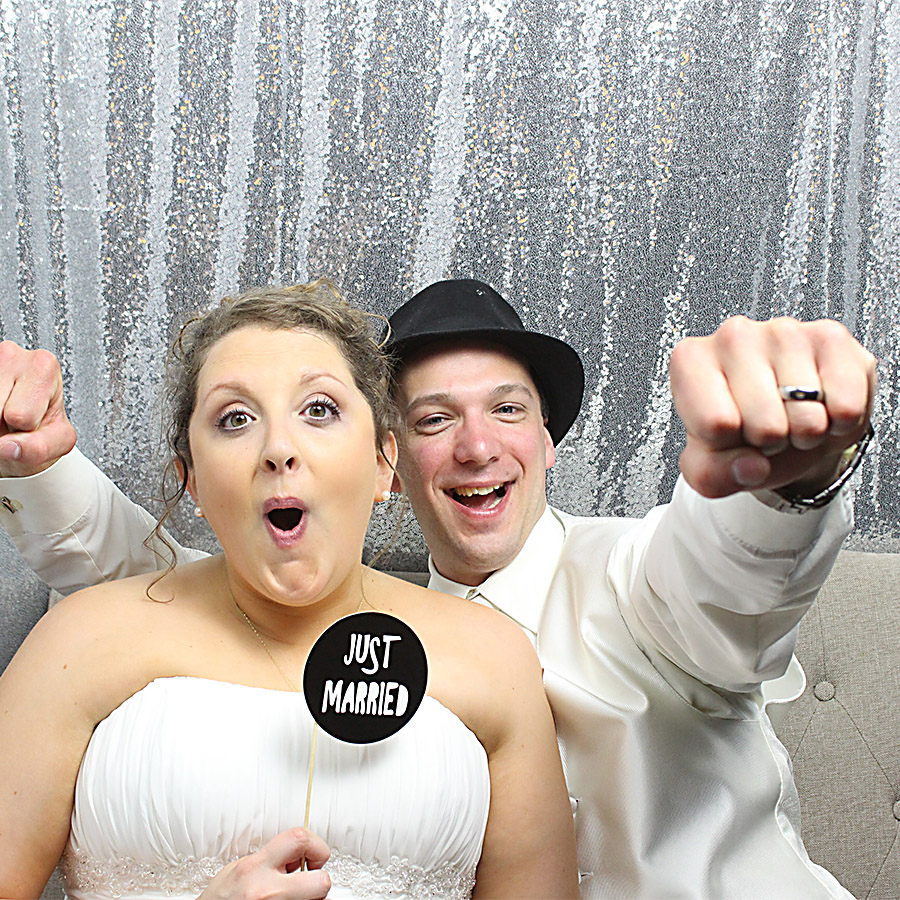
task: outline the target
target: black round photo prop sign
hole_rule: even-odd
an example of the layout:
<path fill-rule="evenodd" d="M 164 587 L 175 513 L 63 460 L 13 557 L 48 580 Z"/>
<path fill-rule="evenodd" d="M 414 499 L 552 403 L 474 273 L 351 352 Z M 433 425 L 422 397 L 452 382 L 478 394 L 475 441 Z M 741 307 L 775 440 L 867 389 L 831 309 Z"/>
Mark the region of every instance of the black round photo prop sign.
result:
<path fill-rule="evenodd" d="M 358 744 L 381 741 L 399 731 L 415 714 L 425 694 L 427 678 L 427 662 L 423 645 L 412 629 L 396 617 L 381 612 L 361 612 L 344 617 L 333 624 L 319 637 L 310 651 L 303 674 L 303 691 L 313 718 L 326 733 L 344 742 Z"/>

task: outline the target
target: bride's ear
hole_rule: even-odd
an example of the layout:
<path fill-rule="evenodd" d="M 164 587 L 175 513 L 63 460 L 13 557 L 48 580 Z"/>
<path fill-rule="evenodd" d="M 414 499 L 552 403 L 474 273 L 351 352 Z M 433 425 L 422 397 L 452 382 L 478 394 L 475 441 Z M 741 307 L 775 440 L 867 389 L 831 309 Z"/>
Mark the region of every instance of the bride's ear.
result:
<path fill-rule="evenodd" d="M 173 461 L 173 463 L 179 483 L 185 483 L 185 489 L 195 503 L 198 504 L 195 481 L 193 470 L 187 468 L 182 458 L 176 457 Z"/>
<path fill-rule="evenodd" d="M 393 432 L 389 431 L 381 442 L 377 456 L 376 493 L 376 498 L 381 498 L 392 490 L 392 485 L 396 479 L 396 467 L 398 456 L 398 446 L 396 438 Z"/>

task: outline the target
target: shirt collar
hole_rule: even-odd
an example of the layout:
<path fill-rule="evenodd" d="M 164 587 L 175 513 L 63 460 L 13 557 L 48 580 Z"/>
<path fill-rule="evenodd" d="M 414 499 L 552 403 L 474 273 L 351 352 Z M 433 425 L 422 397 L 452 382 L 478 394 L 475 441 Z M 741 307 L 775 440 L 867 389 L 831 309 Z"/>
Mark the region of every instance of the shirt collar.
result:
<path fill-rule="evenodd" d="M 479 596 L 532 633 L 536 634 L 544 604 L 565 538 L 565 524 L 554 509 L 547 506 L 526 540 L 521 550 L 511 563 L 491 575 L 480 585 L 471 587 L 450 580 L 439 574 L 429 556 L 430 588 L 460 597 L 471 599 Z"/>

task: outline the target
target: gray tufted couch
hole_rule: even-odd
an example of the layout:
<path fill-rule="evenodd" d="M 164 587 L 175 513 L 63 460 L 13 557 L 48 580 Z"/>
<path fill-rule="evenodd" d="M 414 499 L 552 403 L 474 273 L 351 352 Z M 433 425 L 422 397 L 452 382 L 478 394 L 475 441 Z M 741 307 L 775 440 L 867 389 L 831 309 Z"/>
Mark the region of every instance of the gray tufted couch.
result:
<path fill-rule="evenodd" d="M 900 896 L 900 554 L 843 551 L 818 599 L 802 623 L 797 653 L 807 676 L 806 690 L 775 728 L 793 759 L 795 778 L 801 802 L 804 840 L 811 858 L 827 867 L 860 900 L 898 900 Z"/>
<path fill-rule="evenodd" d="M 775 727 L 792 756 L 803 815 L 803 836 L 811 857 L 831 870 L 859 900 L 900 900 L 900 634 L 900 554 L 843 551 L 824 590 L 802 624 L 797 654 L 807 674 L 807 690 Z M 23 609 L 35 611 L 46 601 L 46 589 L 23 573 L 21 583 L 33 596 L 29 602 L 0 595 L 0 664 L 10 656 L 21 633 Z M 49 900 L 63 896 L 55 879 L 43 896 Z"/>

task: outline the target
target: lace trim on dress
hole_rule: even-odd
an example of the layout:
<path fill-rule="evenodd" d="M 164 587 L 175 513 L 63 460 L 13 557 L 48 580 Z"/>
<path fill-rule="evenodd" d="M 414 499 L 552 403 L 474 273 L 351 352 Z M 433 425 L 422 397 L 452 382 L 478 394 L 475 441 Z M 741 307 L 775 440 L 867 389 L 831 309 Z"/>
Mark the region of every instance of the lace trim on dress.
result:
<path fill-rule="evenodd" d="M 102 862 L 81 851 L 68 847 L 60 864 L 66 886 L 84 891 L 99 892 L 115 897 L 138 894 L 151 890 L 162 891 L 172 895 L 181 894 L 189 890 L 202 891 L 208 883 L 227 863 L 218 858 L 208 857 L 202 859 L 183 857 L 176 863 L 162 866 L 147 864 L 130 857 L 122 857 L 113 862 Z"/>
<path fill-rule="evenodd" d="M 349 888 L 356 897 L 362 899 L 390 897 L 408 898 L 412 900 L 426 900 L 438 897 L 447 900 L 466 900 L 471 897 L 475 882 L 476 867 L 462 868 L 450 862 L 428 869 L 393 856 L 388 866 L 376 862 L 366 863 L 353 856 L 333 852 L 324 868 L 328 871 L 334 884 Z"/>
<path fill-rule="evenodd" d="M 103 892 L 116 898 L 153 890 L 175 895 L 189 891 L 202 891 L 226 863 L 216 858 L 181 858 L 177 863 L 164 866 L 151 865 L 129 857 L 121 858 L 111 863 L 98 861 L 84 852 L 67 848 L 61 861 L 65 884 L 84 891 Z M 325 867 L 335 884 L 349 888 L 355 896 L 362 899 L 388 897 L 422 900 L 439 897 L 448 900 L 466 900 L 471 897 L 475 882 L 476 867 L 462 868 L 448 862 L 429 870 L 394 856 L 387 867 L 377 862 L 365 863 L 356 857 L 334 852 Z"/>

